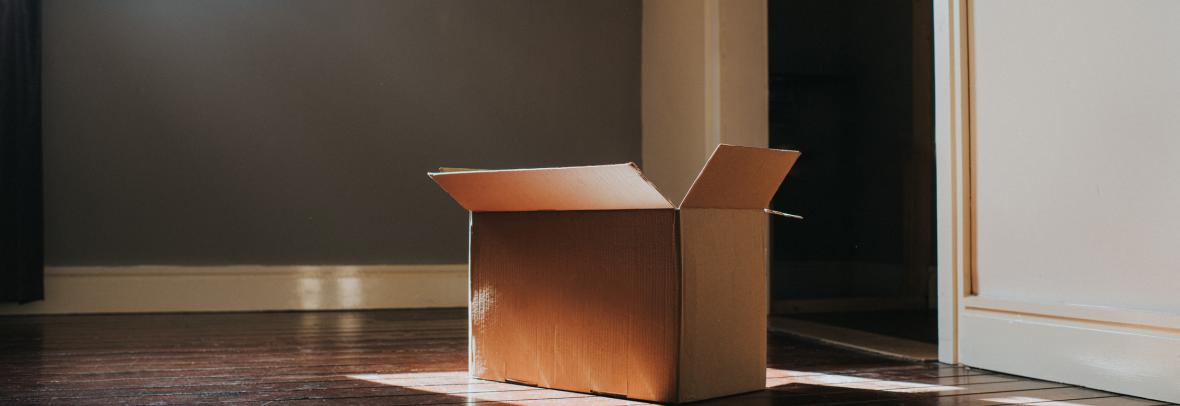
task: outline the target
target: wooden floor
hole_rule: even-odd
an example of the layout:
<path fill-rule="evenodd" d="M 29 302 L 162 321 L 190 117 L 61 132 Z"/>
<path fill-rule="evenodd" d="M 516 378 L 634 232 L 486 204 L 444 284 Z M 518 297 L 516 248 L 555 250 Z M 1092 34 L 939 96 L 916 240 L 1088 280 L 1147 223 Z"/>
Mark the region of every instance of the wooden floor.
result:
<path fill-rule="evenodd" d="M 237 403 L 244 404 L 359 404 L 390 405 L 475 403 L 484 404 L 634 404 L 623 400 L 470 379 L 466 375 L 466 332 L 464 310 L 416 310 L 398 311 L 15 317 L 0 318 L 0 404 L 60 404 L 64 405 Z M 723 405 L 802 405 L 827 404 L 894 405 L 1027 404 L 1060 405 L 1147 405 L 1160 403 L 962 367 L 894 361 L 771 334 L 767 390 L 703 403 Z"/>

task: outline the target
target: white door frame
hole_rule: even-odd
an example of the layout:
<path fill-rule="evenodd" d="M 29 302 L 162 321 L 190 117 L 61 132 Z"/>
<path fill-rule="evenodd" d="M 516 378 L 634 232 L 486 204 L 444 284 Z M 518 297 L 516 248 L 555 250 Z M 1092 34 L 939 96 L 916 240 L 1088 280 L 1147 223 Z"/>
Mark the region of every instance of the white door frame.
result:
<path fill-rule="evenodd" d="M 939 360 L 946 363 L 959 363 L 959 314 L 962 309 L 965 292 L 969 292 L 970 268 L 973 263 L 971 200 L 971 166 L 969 59 L 967 0 L 933 0 L 934 94 L 936 185 L 936 214 L 938 298 Z"/>

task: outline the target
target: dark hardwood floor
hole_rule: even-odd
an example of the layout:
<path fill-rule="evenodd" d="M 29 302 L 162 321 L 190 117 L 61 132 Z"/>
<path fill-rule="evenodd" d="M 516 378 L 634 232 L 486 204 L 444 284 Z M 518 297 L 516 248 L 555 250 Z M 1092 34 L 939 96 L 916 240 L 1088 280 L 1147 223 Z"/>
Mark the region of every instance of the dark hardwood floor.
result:
<path fill-rule="evenodd" d="M 236 403 L 247 404 L 354 404 L 395 405 L 476 403 L 483 404 L 635 404 L 624 400 L 471 379 L 466 376 L 466 331 L 464 309 L 337 312 L 0 317 L 0 405 L 57 404 L 67 405 Z M 902 362 L 833 348 L 770 334 L 768 390 L 700 403 L 711 405 L 803 405 L 826 404 L 895 405 L 1028 404 L 1059 405 L 1148 405 L 1161 403 L 963 367 Z"/>

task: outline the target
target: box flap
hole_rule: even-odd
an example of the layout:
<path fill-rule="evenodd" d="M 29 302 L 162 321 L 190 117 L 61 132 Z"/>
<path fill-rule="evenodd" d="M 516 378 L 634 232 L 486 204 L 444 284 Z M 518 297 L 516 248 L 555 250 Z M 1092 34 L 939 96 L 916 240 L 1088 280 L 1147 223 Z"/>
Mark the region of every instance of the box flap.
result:
<path fill-rule="evenodd" d="M 799 151 L 737 146 L 721 144 L 715 150 L 690 188 L 680 206 L 682 208 L 762 209 L 767 208 L 777 189 L 800 155 Z"/>
<path fill-rule="evenodd" d="M 473 212 L 553 211 L 588 210 L 647 209 L 669 209 L 674 207 L 641 173 L 634 163 L 623 164 L 573 167 L 502 170 L 478 170 L 429 173 L 430 177 L 463 207 Z"/>

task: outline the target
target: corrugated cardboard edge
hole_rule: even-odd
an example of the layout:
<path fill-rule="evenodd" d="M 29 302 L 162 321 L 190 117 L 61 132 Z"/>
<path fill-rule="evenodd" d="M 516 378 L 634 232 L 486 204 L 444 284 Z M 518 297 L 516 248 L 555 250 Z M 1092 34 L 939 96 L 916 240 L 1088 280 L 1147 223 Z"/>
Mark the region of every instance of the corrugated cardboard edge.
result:
<path fill-rule="evenodd" d="M 674 221 L 675 267 L 677 282 L 677 302 L 675 308 L 677 324 L 677 331 L 675 335 L 676 359 L 674 370 L 669 372 L 673 375 L 672 392 L 672 398 L 667 400 L 670 404 L 683 402 L 683 391 L 682 376 L 684 367 L 683 362 L 685 325 L 684 316 L 684 299 L 685 283 L 684 264 L 683 229 L 682 211 L 677 207 Z"/>
<path fill-rule="evenodd" d="M 436 173 L 440 173 L 463 172 L 470 172 L 487 171 L 484 169 L 464 168 L 448 167 L 440 167 Z M 428 172 L 428 176 L 432 173 Z"/>
<path fill-rule="evenodd" d="M 472 286 L 474 262 L 472 260 L 472 250 L 473 236 L 475 231 L 474 224 L 474 213 L 469 212 L 468 236 L 467 275 L 467 304 L 468 314 L 467 321 L 468 363 L 468 375 L 473 378 L 480 377 L 476 370 L 476 349 L 477 344 L 473 332 L 473 320 L 471 316 L 471 309 L 473 309 L 474 293 Z"/>

